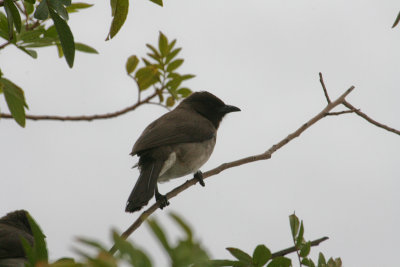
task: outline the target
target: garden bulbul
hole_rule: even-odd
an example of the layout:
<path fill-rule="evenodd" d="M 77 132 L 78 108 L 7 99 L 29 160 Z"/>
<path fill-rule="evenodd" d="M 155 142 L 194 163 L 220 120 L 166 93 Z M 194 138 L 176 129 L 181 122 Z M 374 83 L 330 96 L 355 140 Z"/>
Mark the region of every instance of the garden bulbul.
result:
<path fill-rule="evenodd" d="M 22 245 L 21 237 L 25 238 L 32 247 L 34 240 L 33 235 L 27 216 L 27 212 L 24 210 L 16 210 L 18 211 L 11 212 L 4 216 L 0 218 L 0 266 L 3 267 L 21 267 L 25 266 L 26 258 L 25 252 Z"/>
<path fill-rule="evenodd" d="M 132 156 L 137 155 L 139 158 L 138 166 L 140 171 L 140 175 L 128 199 L 125 212 L 134 212 L 140 210 L 155 195 L 156 201 L 159 201 L 161 209 L 169 204 L 167 198 L 158 192 L 157 182 L 162 182 L 194 173 L 202 186 L 204 186 L 201 173 L 199 169 L 209 158 L 215 145 L 217 130 L 222 119 L 228 113 L 241 110 L 237 107 L 225 104 L 222 100 L 210 93 L 205 91 L 193 93 L 185 99 L 173 110 L 160 117 L 149 125 L 143 132 L 134 145 L 131 154 Z"/>

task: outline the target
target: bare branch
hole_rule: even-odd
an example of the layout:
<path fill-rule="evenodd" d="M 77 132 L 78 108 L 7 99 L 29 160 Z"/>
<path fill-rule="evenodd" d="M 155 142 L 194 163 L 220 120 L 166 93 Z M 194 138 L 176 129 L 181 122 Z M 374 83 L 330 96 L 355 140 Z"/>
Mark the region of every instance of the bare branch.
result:
<path fill-rule="evenodd" d="M 271 158 L 272 154 L 282 147 L 287 144 L 294 139 L 299 136 L 307 129 L 315 123 L 326 116 L 327 112 L 328 113 L 334 108 L 345 101 L 345 97 L 355 88 L 352 86 L 347 90 L 337 99 L 333 102 L 329 103 L 324 109 L 311 119 L 295 131 L 279 142 L 268 149 L 268 150 L 261 154 L 251 156 L 234 161 L 226 163 L 224 163 L 217 167 L 207 172 L 203 173 L 203 180 L 211 176 L 218 174 L 224 170 L 245 164 L 261 160 L 266 160 Z M 160 203 L 156 202 L 141 214 L 136 220 L 121 236 L 123 239 L 127 239 L 127 237 L 131 234 L 154 212 L 159 208 L 159 204 Z M 187 181 L 166 194 L 167 199 L 171 199 L 195 184 L 200 180 L 193 178 Z M 110 253 L 115 253 L 116 249 L 115 245 L 110 249 Z"/>
<path fill-rule="evenodd" d="M 329 103 L 327 104 L 331 103 L 331 101 L 328 94 L 323 78 L 322 74 L 323 73 L 319 72 L 320 82 L 323 88 L 324 93 L 327 101 Z"/>
<path fill-rule="evenodd" d="M 352 113 L 356 111 L 354 110 L 347 110 L 343 111 L 335 112 L 330 112 L 325 115 L 327 116 L 336 116 L 344 114 Z"/>
<path fill-rule="evenodd" d="M 90 121 L 102 119 L 107 119 L 117 117 L 124 114 L 134 110 L 138 107 L 143 104 L 148 103 L 156 96 L 157 96 L 157 92 L 154 92 L 153 94 L 131 106 L 125 108 L 121 110 L 110 113 L 93 115 L 71 116 L 44 115 L 26 115 L 26 119 L 35 120 L 47 120 L 68 121 Z M 12 115 L 8 114 L 0 113 L 0 118 L 13 119 Z"/>
<path fill-rule="evenodd" d="M 294 252 L 297 251 L 296 247 L 294 246 L 274 253 L 272 253 L 271 257 L 272 259 L 280 256 L 284 256 L 286 255 Z M 324 241 L 328 240 L 330 238 L 326 237 L 322 237 L 322 238 L 311 241 L 311 246 L 317 246 Z"/>
<path fill-rule="evenodd" d="M 345 100 L 344 100 L 342 104 L 364 119 L 378 127 L 382 128 L 386 130 L 394 133 L 398 135 L 400 135 L 400 131 L 396 129 L 390 127 L 380 123 L 374 120 L 368 116 L 364 113 L 360 111 L 360 109 L 355 108 L 355 107 Z"/>

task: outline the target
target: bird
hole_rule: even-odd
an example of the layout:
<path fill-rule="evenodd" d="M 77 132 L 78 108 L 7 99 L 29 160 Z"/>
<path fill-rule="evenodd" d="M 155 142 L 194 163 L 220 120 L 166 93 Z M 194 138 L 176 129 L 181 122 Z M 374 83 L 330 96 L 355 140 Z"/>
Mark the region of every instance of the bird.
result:
<path fill-rule="evenodd" d="M 221 121 L 226 114 L 232 112 L 241 111 L 238 107 L 226 104 L 220 99 L 211 93 L 206 91 L 202 91 L 193 93 L 182 101 L 175 109 L 165 114 L 148 125 L 134 144 L 132 151 L 129 155 L 137 155 L 139 158 L 137 165 L 140 171 L 140 175 L 135 185 L 128 198 L 125 211 L 131 213 L 140 210 L 155 194 L 155 198 L 159 203 L 161 209 L 169 205 L 169 202 L 165 195 L 160 194 L 158 189 L 157 182 L 165 182 L 169 180 L 191 174 L 204 186 L 202 173 L 199 169 L 210 157 L 215 145 L 217 132 Z"/>
<path fill-rule="evenodd" d="M 16 210 L 18 211 L 11 212 L 0 218 L 0 267 L 15 267 L 24 266 L 27 259 L 23 247 L 22 243 L 21 238 L 24 238 L 32 247 L 34 243 L 34 239 L 32 231 L 27 216 L 28 212 L 24 210 Z"/>

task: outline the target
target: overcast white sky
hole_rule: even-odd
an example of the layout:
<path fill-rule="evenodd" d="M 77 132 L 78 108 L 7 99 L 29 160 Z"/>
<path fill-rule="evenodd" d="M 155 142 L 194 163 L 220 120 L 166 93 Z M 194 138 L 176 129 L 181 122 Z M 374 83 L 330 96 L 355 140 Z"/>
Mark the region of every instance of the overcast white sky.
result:
<path fill-rule="evenodd" d="M 40 49 L 37 61 L 9 46 L 0 52 L 1 71 L 25 90 L 30 114 L 74 115 L 108 113 L 128 106 L 136 101 L 136 87 L 124 70 L 126 58 L 133 54 L 144 56 L 146 52 L 145 43 L 156 43 L 159 29 L 171 39 L 177 38 L 185 61 L 181 72 L 197 74 L 196 78 L 186 84 L 194 90 L 208 90 L 227 102 L 240 107 L 243 112 L 229 114 L 221 125 L 214 153 L 202 170 L 206 171 L 222 163 L 263 152 L 322 110 L 326 103 L 318 79 L 318 71 L 323 73 L 331 98 L 337 97 L 353 84 L 356 88 L 347 100 L 376 120 L 400 129 L 400 27 L 390 29 L 400 8 L 396 0 L 378 1 L 279 0 L 204 1 L 167 0 L 163 9 L 145 0 L 132 1 L 127 22 L 114 40 L 104 42 L 111 21 L 109 4 L 100 0 L 92 9 L 71 15 L 70 22 L 76 41 L 87 43 L 99 50 L 100 56 L 77 53 L 74 68 L 69 70 L 63 58 L 58 60 L 55 48 Z M 167 216 L 168 211 L 177 212 L 193 225 L 196 235 L 216 258 L 230 258 L 224 247 L 235 246 L 249 252 L 262 242 L 274 251 L 292 246 L 287 216 L 294 211 L 305 222 L 306 238 L 313 239 L 328 235 L 330 239 L 314 249 L 314 259 L 320 250 L 327 256 L 341 257 L 345 266 L 386 267 L 398 261 L 400 213 L 400 137 L 376 127 L 354 115 L 325 118 L 313 126 L 300 137 L 274 154 L 271 160 L 254 163 L 232 169 L 206 180 L 206 187 L 194 186 L 172 200 L 167 210 L 157 212 L 156 216 L 168 229 L 169 237 L 175 241 L 180 234 Z M 24 130 L 12 120 L 0 120 L 0 215 L 22 208 L 32 213 L 46 234 L 51 259 L 74 255 L 71 250 L 76 236 L 94 237 L 110 245 L 110 228 L 124 230 L 140 215 L 124 213 L 125 203 L 139 172 L 130 168 L 137 160 L 128 155 L 136 139 L 148 124 L 166 111 L 151 104 L 116 119 L 91 122 L 28 121 Z M 167 266 L 167 259 L 145 225 L 131 236 L 131 240 L 145 248 L 152 256 L 156 266 Z M 160 186 L 161 192 L 166 192 L 184 181 L 180 179 Z M 0 106 L 3 112 L 8 111 L 2 96 Z"/>

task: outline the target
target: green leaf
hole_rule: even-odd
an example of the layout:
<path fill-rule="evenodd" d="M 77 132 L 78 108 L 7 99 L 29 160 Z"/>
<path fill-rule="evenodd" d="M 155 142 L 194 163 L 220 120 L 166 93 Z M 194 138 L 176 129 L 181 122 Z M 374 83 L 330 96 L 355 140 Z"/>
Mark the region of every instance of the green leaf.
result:
<path fill-rule="evenodd" d="M 139 87 L 140 90 L 142 91 L 159 81 L 159 74 L 158 70 L 155 66 L 151 65 L 141 68 L 137 71 L 135 76 L 137 80 Z"/>
<path fill-rule="evenodd" d="M 118 32 L 124 23 L 126 19 L 128 12 L 129 4 L 129 0 L 116 0 L 115 6 L 115 10 L 113 18 L 108 36 L 106 40 L 112 39 Z M 110 3 L 113 5 L 113 2 Z"/>
<path fill-rule="evenodd" d="M 73 36 L 71 31 L 68 25 L 56 12 L 51 9 L 53 8 L 49 8 L 50 15 L 53 20 L 60 40 L 64 55 L 68 64 L 71 69 L 72 67 L 74 62 L 75 50 L 75 45 Z"/>
<path fill-rule="evenodd" d="M 47 0 L 47 1 L 49 8 L 53 9 L 56 13 L 66 21 L 69 19 L 68 13 L 61 0 Z M 70 1 L 69 4 L 71 4 Z M 68 4 L 67 2 L 66 4 Z"/>
<path fill-rule="evenodd" d="M 181 217 L 174 213 L 170 213 L 171 218 L 184 230 L 187 236 L 187 240 L 191 241 L 193 236 L 192 230 L 191 229 L 188 224 L 183 221 Z M 168 104 L 168 99 L 167 101 L 167 106 Z"/>
<path fill-rule="evenodd" d="M 269 267 L 288 267 L 292 266 L 291 261 L 290 259 L 280 256 L 275 258 L 266 266 Z"/>
<path fill-rule="evenodd" d="M 33 13 L 34 9 L 34 6 L 31 0 L 24 0 L 24 2 L 23 3 L 26 11 L 29 15 Z M 34 0 L 32 1 L 35 2 Z"/>
<path fill-rule="evenodd" d="M 271 257 L 271 253 L 269 249 L 264 245 L 258 245 L 255 249 L 253 253 L 253 262 L 255 266 L 262 266 L 266 264 L 267 262 Z"/>
<path fill-rule="evenodd" d="M 307 242 L 303 245 L 301 247 L 300 252 L 300 256 L 303 257 L 303 258 L 308 256 L 310 252 L 311 246 L 311 242 L 309 241 Z"/>
<path fill-rule="evenodd" d="M 252 257 L 250 255 L 243 251 L 237 248 L 229 247 L 227 248 L 226 248 L 232 255 L 240 261 L 248 264 L 252 263 Z"/>
<path fill-rule="evenodd" d="M 181 88 L 177 90 L 178 95 L 179 94 L 184 98 L 185 98 L 191 94 L 193 92 L 188 88 Z"/>
<path fill-rule="evenodd" d="M 4 2 L 4 6 L 7 16 L 9 28 L 9 37 L 10 41 L 12 37 L 13 25 L 15 25 L 15 28 L 17 32 L 20 32 L 21 30 L 21 20 L 19 12 L 13 1 L 14 0 L 5 0 Z"/>
<path fill-rule="evenodd" d="M 188 74 L 184 74 L 186 75 L 181 75 L 180 77 L 182 81 L 194 78 L 195 76 L 196 75 Z"/>
<path fill-rule="evenodd" d="M 300 224 L 300 228 L 296 241 L 295 245 L 296 244 L 299 248 L 301 244 L 302 244 L 304 240 L 303 236 L 304 234 L 304 228 L 303 221 L 302 220 Z"/>
<path fill-rule="evenodd" d="M 156 48 L 150 44 L 146 44 L 146 45 L 154 54 L 158 59 L 159 57 L 159 60 L 161 60 L 161 56 L 159 52 L 158 52 Z"/>
<path fill-rule="evenodd" d="M 127 59 L 126 66 L 125 65 L 127 73 L 130 74 L 135 70 L 139 62 L 139 60 L 136 55 L 133 55 L 131 56 Z"/>
<path fill-rule="evenodd" d="M 169 96 L 166 101 L 166 105 L 167 107 L 171 107 L 174 106 L 175 102 L 175 101 L 174 97 L 170 96 Z"/>
<path fill-rule="evenodd" d="M 162 0 L 149 0 L 152 2 L 162 7 L 163 5 L 163 4 Z"/>
<path fill-rule="evenodd" d="M 7 19 L 6 15 L 2 12 L 0 12 L 0 37 L 1 37 L 7 40 L 9 39 L 9 31 Z"/>
<path fill-rule="evenodd" d="M 81 43 L 77 42 L 79 43 L 75 43 L 75 49 L 79 51 L 87 53 L 98 54 L 98 51 L 95 49 L 85 44 Z"/>
<path fill-rule="evenodd" d="M 400 21 L 400 11 L 392 27 L 393 28 L 397 26 Z"/>
<path fill-rule="evenodd" d="M 129 257 L 129 260 L 132 266 L 139 267 L 151 267 L 152 265 L 150 260 L 145 253 L 138 249 L 134 248 L 132 244 L 127 241 L 123 239 L 115 232 L 113 232 L 113 237 L 116 248 L 118 249 L 121 254 L 121 257 L 125 255 Z"/>
<path fill-rule="evenodd" d="M 25 127 L 25 111 L 24 107 L 28 107 L 25 101 L 24 93 L 22 89 L 9 80 L 1 77 L 0 82 L 3 86 L 3 90 L 6 101 L 9 109 L 12 115 L 16 121 L 20 126 Z"/>
<path fill-rule="evenodd" d="M 178 48 L 173 50 L 166 56 L 166 60 L 165 64 L 168 64 L 171 60 L 177 56 L 177 55 L 181 50 L 181 48 Z"/>
<path fill-rule="evenodd" d="M 49 16 L 49 10 L 47 4 L 47 0 L 42 0 L 38 6 L 36 8 L 36 12 L 35 10 L 34 17 L 37 19 L 42 20 L 46 20 Z"/>
<path fill-rule="evenodd" d="M 150 228 L 155 235 L 163 246 L 165 250 L 169 253 L 171 252 L 171 248 L 168 241 L 164 231 L 159 225 L 157 221 L 153 219 L 148 219 L 147 222 L 150 227 Z"/>
<path fill-rule="evenodd" d="M 45 236 L 42 231 L 38 224 L 36 222 L 30 215 L 29 212 L 27 215 L 28 219 L 34 238 L 34 244 L 33 249 L 35 253 L 36 262 L 39 261 L 43 261 L 47 262 L 48 258 L 48 253 L 46 244 L 45 240 Z"/>
<path fill-rule="evenodd" d="M 318 259 L 318 265 L 316 266 L 321 267 L 325 267 L 326 265 L 326 261 L 324 256 L 320 251 Z"/>
<path fill-rule="evenodd" d="M 107 250 L 105 246 L 99 242 L 91 239 L 85 238 L 77 238 L 77 241 L 93 248 L 95 248 L 101 252 L 106 252 Z"/>
<path fill-rule="evenodd" d="M 159 50 L 160 51 L 162 56 L 165 57 L 168 53 L 168 40 L 166 36 L 160 31 L 159 34 L 159 38 L 158 42 Z"/>
<path fill-rule="evenodd" d="M 29 55 L 30 56 L 35 59 L 37 58 L 37 52 L 35 50 L 27 49 L 26 48 L 21 46 L 17 46 L 17 48 L 18 48 Z"/>
<path fill-rule="evenodd" d="M 313 261 L 311 259 L 307 258 L 303 258 L 301 262 L 303 265 L 310 267 L 315 267 L 315 265 Z"/>
<path fill-rule="evenodd" d="M 168 71 L 166 72 L 171 72 L 173 71 L 182 65 L 184 61 L 183 59 L 178 59 L 174 61 L 173 61 L 170 63 L 168 65 L 166 70 Z"/>
<path fill-rule="evenodd" d="M 115 16 L 115 12 L 116 8 L 117 0 L 110 0 L 110 4 L 112 13 L 111 16 L 113 17 Z"/>
<path fill-rule="evenodd" d="M 33 5 L 33 3 L 34 5 L 36 1 L 34 0 L 24 0 L 24 2 L 28 2 L 28 3 Z"/>
<path fill-rule="evenodd" d="M 93 6 L 95 4 L 90 4 L 82 2 L 76 2 L 72 3 L 69 7 L 68 5 L 68 8 L 79 9 L 85 9 Z"/>
<path fill-rule="evenodd" d="M 246 266 L 245 264 L 239 261 L 225 260 L 211 260 L 207 262 L 209 264 L 205 266 L 209 266 L 216 267 L 225 266 L 233 266 L 237 267 Z"/>
<path fill-rule="evenodd" d="M 21 40 L 25 42 L 32 42 L 38 40 L 36 39 L 40 39 L 40 36 L 44 34 L 44 29 L 40 28 L 36 29 L 35 29 L 27 31 L 23 30 L 19 36 L 18 35 L 19 40 Z"/>
<path fill-rule="evenodd" d="M 299 230 L 299 221 L 298 217 L 294 214 L 293 214 L 289 216 L 290 226 L 292 234 L 293 239 L 295 240 Z"/>

